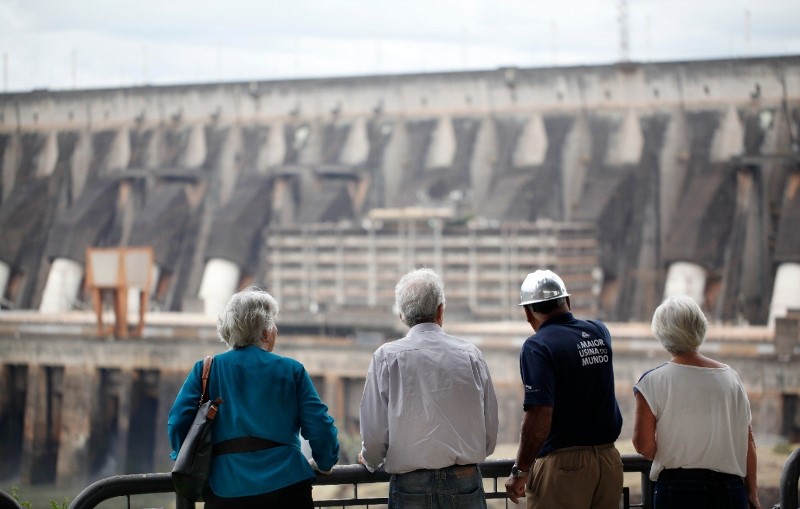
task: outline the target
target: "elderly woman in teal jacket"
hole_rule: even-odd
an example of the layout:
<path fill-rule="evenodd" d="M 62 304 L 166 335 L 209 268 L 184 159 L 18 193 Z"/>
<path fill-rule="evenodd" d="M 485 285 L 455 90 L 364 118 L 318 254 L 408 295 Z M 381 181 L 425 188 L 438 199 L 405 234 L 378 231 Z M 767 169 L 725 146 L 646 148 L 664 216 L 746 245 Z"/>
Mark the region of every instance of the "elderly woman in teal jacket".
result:
<path fill-rule="evenodd" d="M 217 329 L 220 338 L 231 348 L 213 359 L 208 386 L 210 399 L 221 397 L 223 401 L 213 427 L 212 440 L 215 445 L 208 490 L 204 497 L 206 508 L 275 507 L 313 508 L 311 481 L 315 478 L 315 471 L 328 474 L 338 460 L 339 448 L 336 428 L 326 406 L 321 401 L 305 368 L 298 361 L 272 353 L 277 339 L 276 317 L 278 312 L 277 301 L 265 291 L 251 287 L 232 296 L 218 320 Z M 202 360 L 196 363 L 180 390 L 169 414 L 168 432 L 174 460 L 193 421 L 201 393 Z M 308 440 L 313 457 L 307 460 L 301 451 L 300 436 Z"/>

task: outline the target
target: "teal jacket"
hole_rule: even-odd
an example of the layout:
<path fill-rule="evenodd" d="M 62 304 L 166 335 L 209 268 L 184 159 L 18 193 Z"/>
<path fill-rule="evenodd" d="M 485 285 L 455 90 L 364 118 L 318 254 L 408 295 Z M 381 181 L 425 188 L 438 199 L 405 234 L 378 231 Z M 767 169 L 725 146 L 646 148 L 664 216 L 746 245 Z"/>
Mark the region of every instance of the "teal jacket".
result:
<path fill-rule="evenodd" d="M 326 406 L 321 401 L 304 366 L 297 361 L 268 352 L 256 346 L 227 351 L 214 357 L 209 382 L 210 399 L 221 397 L 224 401 L 220 406 L 212 431 L 213 443 L 245 436 L 254 436 L 272 440 L 287 445 L 261 451 L 227 454 L 215 457 L 211 467 L 210 487 L 218 497 L 237 497 L 264 494 L 315 477 L 314 472 L 301 451 L 300 435 L 309 441 L 313 457 L 321 471 L 329 471 L 338 460 L 339 448 L 336 428 Z M 168 421 L 168 435 L 172 449 L 171 458 L 175 459 L 196 414 L 201 391 L 202 359 L 195 364 L 182 386 L 170 411 Z"/>

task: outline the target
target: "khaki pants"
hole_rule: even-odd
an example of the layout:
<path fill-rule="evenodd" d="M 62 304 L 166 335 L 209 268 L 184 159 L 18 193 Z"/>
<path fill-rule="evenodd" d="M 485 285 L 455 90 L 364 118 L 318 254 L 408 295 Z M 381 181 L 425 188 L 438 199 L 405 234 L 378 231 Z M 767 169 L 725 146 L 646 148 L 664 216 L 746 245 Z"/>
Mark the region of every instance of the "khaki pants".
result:
<path fill-rule="evenodd" d="M 563 448 L 552 452 L 546 456 L 536 460 L 526 488 L 527 509 L 618 509 L 621 499 L 623 483 L 623 469 L 620 455 L 613 443 L 595 446 Z"/>

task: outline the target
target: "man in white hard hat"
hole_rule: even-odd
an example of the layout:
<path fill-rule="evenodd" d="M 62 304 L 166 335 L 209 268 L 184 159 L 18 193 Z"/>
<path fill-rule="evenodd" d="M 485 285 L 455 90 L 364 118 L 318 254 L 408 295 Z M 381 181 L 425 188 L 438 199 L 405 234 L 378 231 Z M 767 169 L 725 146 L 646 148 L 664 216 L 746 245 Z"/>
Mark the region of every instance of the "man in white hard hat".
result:
<path fill-rule="evenodd" d="M 505 484 L 508 496 L 515 504 L 522 495 L 526 497 L 528 509 L 618 509 L 622 491 L 623 473 L 620 455 L 614 444 L 620 433 L 622 418 L 615 395 L 610 334 L 605 325 L 598 321 L 576 319 L 570 311 L 570 296 L 561 278 L 550 270 L 538 270 L 527 276 L 521 287 L 521 305 L 535 334 L 525 341 L 520 354 L 520 367 L 524 393 L 524 411 L 519 448 L 512 472 Z"/>
<path fill-rule="evenodd" d="M 442 329 L 445 306 L 444 288 L 440 277 L 431 269 L 417 269 L 403 276 L 395 287 L 396 303 L 401 319 L 410 329 L 405 337 L 385 344 L 376 350 L 368 370 L 360 408 L 360 425 L 363 441 L 359 461 L 372 471 L 381 467 L 391 475 L 389 486 L 389 509 L 429 507 L 457 507 L 467 509 L 486 509 L 486 505 L 481 473 L 478 464 L 494 451 L 498 429 L 497 400 L 487 365 L 480 350 L 473 344 L 447 334 Z"/>

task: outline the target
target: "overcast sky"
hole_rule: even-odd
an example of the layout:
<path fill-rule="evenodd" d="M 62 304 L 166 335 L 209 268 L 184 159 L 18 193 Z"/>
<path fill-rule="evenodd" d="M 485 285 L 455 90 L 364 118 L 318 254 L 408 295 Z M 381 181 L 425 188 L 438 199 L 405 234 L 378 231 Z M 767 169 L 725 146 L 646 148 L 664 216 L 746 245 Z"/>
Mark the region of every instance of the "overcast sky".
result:
<path fill-rule="evenodd" d="M 136 0 L 0 0 L 0 50 L 2 60 L 0 91 L 87 88 L 354 75 L 484 69 L 506 66 L 534 67 L 613 63 L 622 59 L 618 0 Z M 800 0 L 628 0 L 629 59 L 636 61 L 665 61 L 772 55 L 800 54 Z"/>

